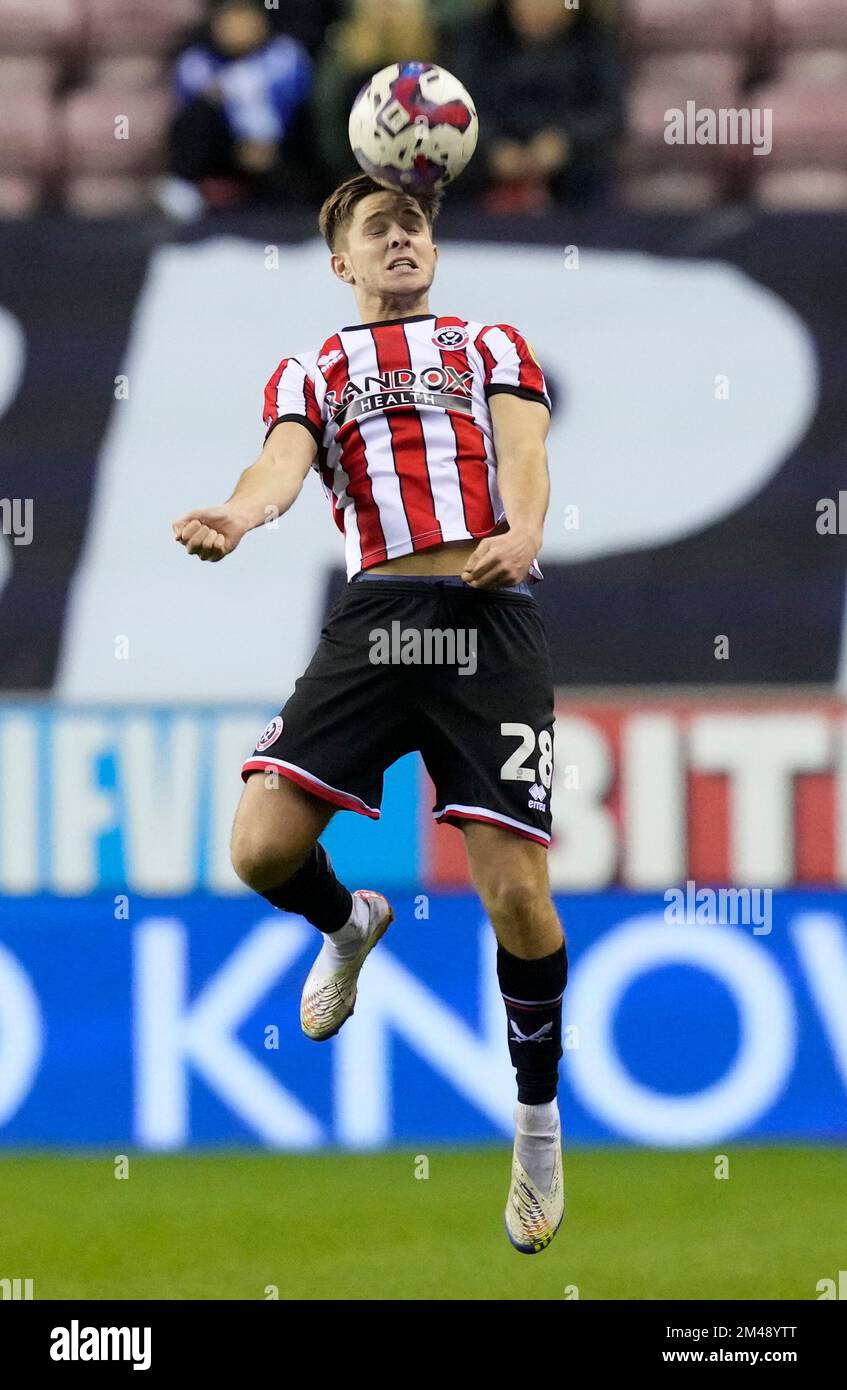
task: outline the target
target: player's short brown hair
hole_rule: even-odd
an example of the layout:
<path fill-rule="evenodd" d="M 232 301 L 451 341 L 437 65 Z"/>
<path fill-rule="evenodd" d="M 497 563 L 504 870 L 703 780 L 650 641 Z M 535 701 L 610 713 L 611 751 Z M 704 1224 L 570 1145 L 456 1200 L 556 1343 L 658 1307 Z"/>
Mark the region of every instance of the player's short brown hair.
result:
<path fill-rule="evenodd" d="M 325 201 L 319 214 L 319 228 L 331 251 L 335 252 L 339 236 L 351 219 L 356 205 L 365 198 L 375 193 L 392 192 L 366 174 L 362 173 L 345 180 Z M 417 203 L 432 230 L 442 205 L 442 196 L 441 192 L 423 193 L 406 193 L 396 190 L 396 196 L 400 198 L 410 198 Z"/>

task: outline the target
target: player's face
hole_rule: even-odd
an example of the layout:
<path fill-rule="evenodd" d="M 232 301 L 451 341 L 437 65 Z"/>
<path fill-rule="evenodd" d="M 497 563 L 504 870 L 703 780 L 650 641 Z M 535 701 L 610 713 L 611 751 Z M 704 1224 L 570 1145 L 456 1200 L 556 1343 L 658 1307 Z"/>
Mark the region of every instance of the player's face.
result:
<path fill-rule="evenodd" d="M 428 222 L 414 199 L 387 191 L 363 198 L 356 206 L 345 237 L 334 258 L 336 273 L 359 291 L 384 297 L 420 296 L 428 291 L 434 278 L 437 254 Z"/>

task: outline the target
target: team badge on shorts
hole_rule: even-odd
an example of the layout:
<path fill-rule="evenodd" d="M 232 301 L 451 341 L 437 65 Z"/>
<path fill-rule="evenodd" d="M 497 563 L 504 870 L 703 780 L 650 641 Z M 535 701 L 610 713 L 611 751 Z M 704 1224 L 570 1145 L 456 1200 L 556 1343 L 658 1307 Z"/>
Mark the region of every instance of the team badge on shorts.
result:
<path fill-rule="evenodd" d="M 274 717 L 266 727 L 256 743 L 256 750 L 260 752 L 263 751 L 276 741 L 283 729 L 283 718 L 279 715 Z"/>
<path fill-rule="evenodd" d="M 467 346 L 470 340 L 468 332 L 458 326 L 448 327 L 438 330 L 431 339 L 434 345 L 444 350 L 459 350 Z"/>

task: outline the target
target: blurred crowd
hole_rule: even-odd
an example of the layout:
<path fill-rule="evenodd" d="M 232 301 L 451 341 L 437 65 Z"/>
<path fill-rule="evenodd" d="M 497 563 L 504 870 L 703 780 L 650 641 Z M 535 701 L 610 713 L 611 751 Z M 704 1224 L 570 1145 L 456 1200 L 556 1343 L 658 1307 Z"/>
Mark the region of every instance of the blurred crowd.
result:
<path fill-rule="evenodd" d="M 46 205 L 90 216 L 162 210 L 176 218 L 192 219 L 217 208 L 313 206 L 356 167 L 347 139 L 348 110 L 370 75 L 392 62 L 417 59 L 444 64 L 466 84 L 478 107 L 481 125 L 480 149 L 450 197 L 478 203 L 494 215 L 611 202 L 646 208 L 701 208 L 744 197 L 771 206 L 847 206 L 847 0 L 0 0 L 0 216 L 26 215 Z M 736 108 L 767 103 L 779 114 L 780 140 L 764 161 L 748 143 L 668 142 L 666 114 L 669 108 Z"/>
<path fill-rule="evenodd" d="M 293 188 L 304 198 L 316 201 L 355 169 L 347 134 L 349 112 L 358 92 L 373 73 L 395 61 L 418 59 L 447 65 L 471 90 L 481 118 L 481 145 L 468 173 L 457 187 L 459 197 L 482 197 L 502 209 L 545 206 L 551 199 L 583 200 L 599 195 L 621 117 L 621 81 L 614 35 L 592 15 L 590 0 L 570 9 L 560 0 L 354 0 L 345 6 L 304 7 L 289 3 L 272 12 L 247 0 L 218 0 L 203 30 L 176 60 L 176 88 L 180 108 L 171 131 L 171 171 L 197 188 L 207 203 L 251 200 L 283 204 Z"/>

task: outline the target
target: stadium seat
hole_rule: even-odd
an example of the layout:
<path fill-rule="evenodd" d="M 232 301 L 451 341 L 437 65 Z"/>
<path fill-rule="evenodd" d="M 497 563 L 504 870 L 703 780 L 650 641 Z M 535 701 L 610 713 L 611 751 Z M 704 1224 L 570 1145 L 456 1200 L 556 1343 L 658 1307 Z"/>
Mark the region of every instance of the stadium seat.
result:
<path fill-rule="evenodd" d="M 148 210 L 151 204 L 151 184 L 149 178 L 135 177 L 86 175 L 69 179 L 65 187 L 65 201 L 69 210 L 81 216 L 93 218 L 132 215 Z"/>
<path fill-rule="evenodd" d="M 82 30 L 81 0 L 2 0 L 0 7 L 0 52 L 7 54 L 61 53 L 79 47 Z"/>
<path fill-rule="evenodd" d="M 114 90 L 107 87 L 85 89 L 70 94 L 61 107 L 64 142 L 66 152 L 65 165 L 69 178 L 84 175 L 139 175 L 158 172 L 162 166 L 165 141 L 171 110 L 171 99 L 168 93 L 156 89 L 136 91 Z M 124 115 L 128 122 L 128 138 L 116 138 L 116 119 Z"/>
<path fill-rule="evenodd" d="M 59 73 L 59 66 L 51 57 L 36 55 L 0 55 L 0 91 L 8 93 L 22 93 L 31 92 L 45 94 L 51 92 L 55 86 Z"/>
<path fill-rule="evenodd" d="M 57 138 L 57 107 L 47 93 L 34 91 L 18 91 L 2 89 L 0 93 L 0 174 L 42 178 L 55 168 L 59 149 Z"/>
<path fill-rule="evenodd" d="M 658 172 L 645 172 L 624 174 L 619 181 L 619 192 L 621 199 L 626 206 L 641 211 L 662 212 L 701 211 L 720 203 L 723 191 L 723 180 L 719 175 L 706 172 L 690 173 L 682 171 L 665 170 Z"/>
<path fill-rule="evenodd" d="M 205 7 L 202 0 L 133 0 L 81 0 L 84 7 L 87 47 L 92 56 L 120 53 L 145 54 L 165 54 L 177 43 L 183 33 L 202 19 Z"/>
<path fill-rule="evenodd" d="M 847 170 L 797 169 L 795 170 L 767 172 L 758 178 L 754 187 L 754 196 L 756 203 L 770 211 L 787 210 L 847 210 Z"/>
<path fill-rule="evenodd" d="M 775 39 L 781 49 L 802 48 L 820 48 L 828 45 L 847 47 L 847 5 L 844 0 L 770 0 L 773 6 Z"/>
<path fill-rule="evenodd" d="M 136 89 L 166 84 L 167 76 L 166 65 L 160 56 L 145 54 L 133 55 L 129 54 L 104 57 L 94 61 L 90 71 L 92 87 L 107 88 Z"/>
<path fill-rule="evenodd" d="M 42 195 L 42 181 L 36 177 L 18 176 L 0 176 L 0 217 L 5 218 L 25 217 L 36 211 Z"/>
<path fill-rule="evenodd" d="M 654 51 L 704 49 L 727 51 L 741 51 L 751 43 L 757 19 L 758 0 L 629 0 L 625 21 L 631 42 L 636 51 L 646 53 Z"/>
<path fill-rule="evenodd" d="M 779 81 L 757 89 L 750 96 L 751 105 L 773 110 L 773 149 L 767 158 L 767 169 L 754 170 L 756 178 L 776 170 L 809 168 L 814 169 L 847 170 L 847 81 Z M 765 164 L 764 160 L 754 159 L 752 164 Z"/>
<path fill-rule="evenodd" d="M 718 147 L 695 145 L 670 145 L 665 141 L 666 113 L 671 108 L 685 110 L 687 101 L 693 100 L 698 107 L 720 108 L 737 105 L 740 76 L 740 60 L 733 54 L 694 54 L 689 53 L 644 59 L 630 90 L 628 108 L 628 126 L 623 145 L 624 168 L 647 168 L 679 170 L 694 172 L 695 168 L 713 167 L 720 158 Z"/>
<path fill-rule="evenodd" d="M 847 48 L 841 50 L 831 49 L 794 50 L 783 55 L 779 67 L 780 79 L 787 82 L 824 83 L 839 80 L 847 83 Z"/>

